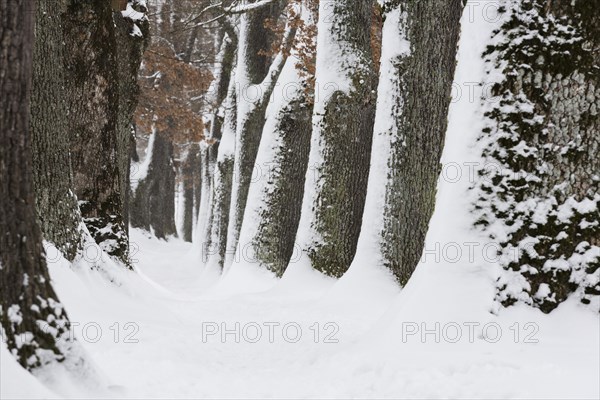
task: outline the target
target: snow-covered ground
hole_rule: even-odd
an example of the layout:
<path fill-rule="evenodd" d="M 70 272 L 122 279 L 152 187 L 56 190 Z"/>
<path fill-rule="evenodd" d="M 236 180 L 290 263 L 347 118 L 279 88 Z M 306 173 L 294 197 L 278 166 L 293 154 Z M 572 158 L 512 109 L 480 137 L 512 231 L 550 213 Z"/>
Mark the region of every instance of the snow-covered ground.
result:
<path fill-rule="evenodd" d="M 74 323 L 80 324 L 73 330 L 102 377 L 103 387 L 87 388 L 68 379 L 66 374 L 44 373 L 40 381 L 23 371 L 2 346 L 1 360 L 1 398 L 34 397 L 197 398 L 318 397 L 429 398 L 433 397 L 504 398 L 599 398 L 599 316 L 574 302 L 567 302 L 549 316 L 523 305 L 504 310 L 494 317 L 481 295 L 494 289 L 487 274 L 458 267 L 421 268 L 401 294 L 379 290 L 375 281 L 361 292 L 351 290 L 343 282 L 323 278 L 319 289 L 287 280 L 274 281 L 271 289 L 260 293 L 244 293 L 243 287 L 231 288 L 226 296 L 211 285 L 201 285 L 202 267 L 191 262 L 194 257 L 189 245 L 178 240 L 158 241 L 134 229 L 131 240 L 140 248 L 136 255 L 138 272 L 121 276 L 121 287 L 110 283 L 95 272 L 71 270 L 63 264 L 51 264 L 53 282 Z M 426 328 L 432 332 L 421 336 Z"/>

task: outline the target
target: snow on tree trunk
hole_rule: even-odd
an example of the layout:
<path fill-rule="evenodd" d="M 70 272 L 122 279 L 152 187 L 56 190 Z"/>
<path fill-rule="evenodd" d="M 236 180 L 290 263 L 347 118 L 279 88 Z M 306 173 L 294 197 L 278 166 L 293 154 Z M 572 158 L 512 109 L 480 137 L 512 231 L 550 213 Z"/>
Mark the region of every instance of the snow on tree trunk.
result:
<path fill-rule="evenodd" d="M 480 171 L 481 180 L 474 186 L 479 195 L 474 207 L 478 217 L 476 224 L 499 243 L 500 262 L 504 272 L 498 281 L 497 300 L 506 307 L 520 301 L 549 313 L 573 293 L 585 303 L 599 310 L 600 227 L 598 210 L 600 177 L 599 145 L 600 77 L 598 70 L 600 38 L 600 9 L 591 1 L 512 0 L 506 3 L 503 26 L 494 34 L 493 42 L 484 55 L 488 67 L 489 81 L 484 83 L 490 88 L 495 101 L 487 101 L 485 109 L 486 126 L 479 139 L 486 145 L 483 154 L 485 165 Z"/>
<path fill-rule="evenodd" d="M 232 78 L 229 83 L 228 94 L 224 104 L 224 116 L 222 137 L 219 143 L 218 154 L 214 171 L 210 219 L 207 225 L 210 229 L 210 236 L 201 243 L 202 261 L 206 263 L 208 268 L 219 270 L 223 268 L 226 254 L 227 234 L 233 177 L 234 154 L 237 106 L 235 82 Z"/>
<path fill-rule="evenodd" d="M 263 130 L 255 168 L 261 174 L 250 186 L 245 216 L 240 235 L 240 249 L 246 261 L 255 262 L 280 276 L 283 274 L 295 250 L 295 237 L 300 220 L 304 183 L 310 149 L 310 134 L 312 127 L 312 113 L 314 98 L 314 89 L 310 82 L 312 75 L 309 71 L 300 70 L 300 51 L 310 51 L 306 49 L 293 49 L 283 68 L 271 101 L 266 112 L 267 117 Z M 315 19 L 309 10 L 307 2 L 298 3 L 303 12 L 296 17 L 302 18 L 297 36 L 304 39 L 314 46 Z"/>
<path fill-rule="evenodd" d="M 143 54 L 149 43 L 149 23 L 146 15 L 147 9 L 143 0 L 130 0 L 125 10 L 113 14 L 116 32 L 116 54 L 118 77 L 118 89 L 119 107 L 117 123 L 117 155 L 120 181 L 119 188 L 121 198 L 122 216 L 126 230 L 128 230 L 129 222 L 130 171 L 132 138 L 133 134 L 133 119 L 138 101 L 140 90 L 138 83 L 138 74 L 142 60 Z"/>
<path fill-rule="evenodd" d="M 119 136 L 119 73 L 118 69 L 116 35 L 111 4 L 107 2 L 88 2 L 77 0 L 69 0 L 62 19 L 65 43 L 69 51 L 65 52 L 67 102 L 74 185 L 84 221 L 92 236 L 104 251 L 129 266 L 127 226 L 124 216 L 122 189 L 123 159 L 124 150 L 118 148 L 126 143 Z"/>
<path fill-rule="evenodd" d="M 385 6 L 386 20 L 384 25 L 381 72 L 378 105 L 375 127 L 368 196 L 359 248 L 355 264 L 376 263 L 392 272 L 401 285 L 406 284 L 421 257 L 430 220 L 435 205 L 437 180 L 441 170 L 440 159 L 445 137 L 460 26 L 460 19 L 463 7 L 461 0 L 440 1 L 422 1 L 390 2 Z"/>
<path fill-rule="evenodd" d="M 218 151 L 218 147 L 215 149 L 211 148 L 219 145 L 215 143 L 208 147 L 205 142 L 200 145 L 200 153 L 199 157 L 200 165 L 200 175 L 201 185 L 195 206 L 195 225 L 192 234 L 192 241 L 197 248 L 200 247 L 209 240 L 212 221 L 213 182 L 214 184 L 215 167 Z"/>
<path fill-rule="evenodd" d="M 373 1 L 365 0 L 350 2 L 342 0 L 320 2 L 317 44 L 316 79 L 317 94 L 313 115 L 313 127 L 308 171 L 306 177 L 301 220 L 297 237 L 298 243 L 313 268 L 329 275 L 339 277 L 347 270 L 354 256 L 361 226 L 368 176 L 376 98 L 375 89 L 376 80 L 370 44 L 370 32 Z"/>
<path fill-rule="evenodd" d="M 76 196 L 73 192 L 73 183 L 71 172 L 67 111 L 63 62 L 64 47 L 60 16 L 64 9 L 66 1 L 39 0 L 37 4 L 34 55 L 33 53 L 33 83 L 31 101 L 31 124 L 34 176 L 37 215 L 44 238 L 55 244 L 68 260 L 73 260 L 82 244 L 81 219 Z"/>
<path fill-rule="evenodd" d="M 146 174 L 139 181 L 132 196 L 131 207 L 131 226 L 141 228 L 153 233 L 159 238 L 163 239 L 176 234 L 175 217 L 175 169 L 173 163 L 173 145 L 164 132 L 155 132 L 150 144 L 152 146 L 148 151 L 147 157 L 150 157 Z"/>
<path fill-rule="evenodd" d="M 244 216 L 249 188 L 253 176 L 256 157 L 265 120 L 265 113 L 269 98 L 274 88 L 272 84 L 277 78 L 282 66 L 277 70 L 271 70 L 270 65 L 271 58 L 262 53 L 269 51 L 273 40 L 273 33 L 264 25 L 267 19 L 277 19 L 281 10 L 276 6 L 268 6 L 254 11 L 250 11 L 240 15 L 239 26 L 237 63 L 234 78 L 236 82 L 237 95 L 237 115 L 235 145 L 235 157 L 229 223 L 226 246 L 228 255 L 226 264 L 230 263 L 237 247 L 240 230 Z M 276 58 L 273 63 L 282 62 Z"/>
<path fill-rule="evenodd" d="M 201 162 L 200 149 L 198 144 L 192 144 L 188 150 L 182 163 L 181 171 L 182 187 L 182 204 L 183 210 L 181 211 L 182 217 L 182 239 L 191 243 L 193 234 L 193 230 L 196 217 L 196 209 L 201 193 L 200 188 L 202 184 L 201 169 Z"/>
<path fill-rule="evenodd" d="M 2 231 L 0 238 L 0 321 L 3 332 L 2 336 L 9 350 L 24 368 L 31 370 L 47 363 L 63 360 L 72 343 L 65 335 L 69 329 L 68 319 L 51 286 L 44 257 L 41 234 L 36 216 L 29 118 L 29 94 L 31 87 L 32 63 L 32 51 L 34 44 L 34 31 L 35 3 L 30 0 L 13 0 L 0 3 L 0 14 L 2 18 L 0 25 L 0 89 L 0 174 L 0 224 Z"/>
<path fill-rule="evenodd" d="M 197 221 L 194 242 L 202 247 L 210 248 L 211 235 L 213 218 L 213 187 L 220 141 L 223 131 L 224 108 L 233 71 L 235 54 L 237 47 L 237 37 L 232 33 L 233 29 L 228 29 L 223 38 L 220 50 L 216 56 L 214 79 L 208 91 L 209 98 L 208 103 L 214 108 L 207 118 L 204 125 L 209 128 L 205 135 L 205 142 L 201 146 L 201 153 L 200 157 L 201 165 L 201 178 L 202 186 L 199 200 Z"/>

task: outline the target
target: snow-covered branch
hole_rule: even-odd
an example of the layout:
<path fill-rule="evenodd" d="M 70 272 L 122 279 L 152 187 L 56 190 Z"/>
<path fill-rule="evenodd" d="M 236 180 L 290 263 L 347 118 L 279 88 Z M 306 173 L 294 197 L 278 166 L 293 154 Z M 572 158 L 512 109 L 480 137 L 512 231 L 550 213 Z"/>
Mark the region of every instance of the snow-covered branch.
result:
<path fill-rule="evenodd" d="M 233 5 L 239 2 L 235 2 L 230 6 L 225 8 L 225 11 L 230 14 L 237 14 L 256 10 L 275 2 L 275 0 L 261 0 L 254 3 L 239 4 Z"/>
<path fill-rule="evenodd" d="M 260 9 L 270 4 L 274 3 L 275 0 L 260 0 L 255 3 L 245 3 L 246 0 L 234 1 L 230 6 L 224 6 L 223 1 L 214 3 L 204 8 L 193 18 L 185 23 L 186 24 L 194 23 L 192 27 L 185 28 L 189 29 L 207 25 L 220 19 L 228 15 L 239 14 Z M 220 11 L 219 15 L 207 21 L 197 22 L 202 16 L 212 10 L 218 10 Z"/>

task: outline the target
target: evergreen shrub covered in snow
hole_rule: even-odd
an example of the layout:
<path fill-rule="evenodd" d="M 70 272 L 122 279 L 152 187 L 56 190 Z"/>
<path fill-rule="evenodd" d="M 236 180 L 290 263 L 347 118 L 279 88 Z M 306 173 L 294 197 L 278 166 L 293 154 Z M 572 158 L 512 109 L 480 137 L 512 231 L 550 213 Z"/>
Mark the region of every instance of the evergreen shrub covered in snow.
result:
<path fill-rule="evenodd" d="M 501 265 L 505 271 L 498 281 L 497 300 L 506 306 L 522 301 L 549 313 L 574 292 L 586 305 L 598 306 L 600 254 L 600 220 L 598 211 L 600 174 L 598 154 L 600 119 L 599 57 L 600 35 L 598 25 L 600 10 L 592 1 L 518 0 L 509 2 L 502 11 L 506 22 L 494 34 L 492 44 L 484 54 L 493 98 L 487 99 L 484 107 L 487 124 L 480 138 L 484 145 L 485 168 L 481 169 L 479 183 L 475 186 L 479 192 L 475 207 L 478 217 L 476 224 L 486 230 L 492 239 L 499 241 Z"/>

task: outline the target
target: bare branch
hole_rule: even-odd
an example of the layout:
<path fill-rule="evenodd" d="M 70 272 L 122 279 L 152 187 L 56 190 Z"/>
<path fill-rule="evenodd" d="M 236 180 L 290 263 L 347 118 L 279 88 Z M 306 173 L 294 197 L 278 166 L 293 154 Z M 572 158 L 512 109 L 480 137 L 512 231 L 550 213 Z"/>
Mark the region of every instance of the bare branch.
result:
<path fill-rule="evenodd" d="M 224 9 L 226 13 L 233 14 L 238 14 L 256 10 L 268 5 L 274 2 L 276 0 L 260 0 L 254 3 L 249 3 L 236 5 L 232 5 Z"/>

